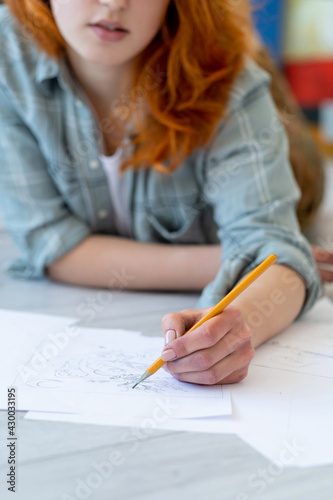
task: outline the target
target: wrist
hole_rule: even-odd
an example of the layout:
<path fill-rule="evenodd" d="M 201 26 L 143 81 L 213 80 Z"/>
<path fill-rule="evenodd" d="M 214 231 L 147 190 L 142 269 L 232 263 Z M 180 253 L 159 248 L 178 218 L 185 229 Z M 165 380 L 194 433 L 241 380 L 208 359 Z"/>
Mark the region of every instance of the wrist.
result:
<path fill-rule="evenodd" d="M 221 247 L 217 245 L 187 245 L 185 246 L 180 246 L 180 258 L 182 262 L 181 269 L 183 280 L 189 290 L 201 291 L 213 280 L 214 280 L 221 264 Z"/>

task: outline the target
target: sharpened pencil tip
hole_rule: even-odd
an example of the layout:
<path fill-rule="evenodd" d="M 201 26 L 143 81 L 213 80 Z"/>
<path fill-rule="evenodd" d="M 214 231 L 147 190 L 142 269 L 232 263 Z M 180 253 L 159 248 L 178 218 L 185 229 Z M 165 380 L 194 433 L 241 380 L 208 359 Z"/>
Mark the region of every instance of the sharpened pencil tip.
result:
<path fill-rule="evenodd" d="M 146 371 L 145 371 L 138 381 L 135 384 L 132 388 L 132 389 L 134 388 L 144 380 L 148 378 L 151 374 L 150 372 Z"/>

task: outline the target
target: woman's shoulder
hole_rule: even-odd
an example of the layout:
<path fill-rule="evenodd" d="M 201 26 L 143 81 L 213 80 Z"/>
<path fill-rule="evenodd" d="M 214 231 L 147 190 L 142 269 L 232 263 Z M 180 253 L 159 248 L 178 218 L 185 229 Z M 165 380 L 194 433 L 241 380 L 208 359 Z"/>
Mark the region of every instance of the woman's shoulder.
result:
<path fill-rule="evenodd" d="M 244 107 L 250 102 L 255 99 L 258 95 L 269 91 L 270 75 L 258 65 L 256 63 L 253 59 L 247 57 L 244 62 L 244 66 L 235 80 L 231 90 L 228 104 L 227 111 L 231 112 Z"/>
<path fill-rule="evenodd" d="M 235 160 L 237 151 L 240 153 L 247 143 L 248 147 L 264 133 L 274 130 L 274 141 L 271 141 L 271 148 L 278 144 L 281 150 L 286 147 L 279 133 L 282 129 L 277 120 L 276 110 L 270 95 L 270 75 L 251 59 L 247 58 L 230 91 L 227 107 L 224 115 L 218 122 L 211 140 L 204 149 L 205 160 L 200 168 L 207 169 L 207 166 L 220 168 L 226 158 L 234 158 L 228 162 L 225 162 L 225 168 L 233 168 L 239 164 Z M 265 136 L 260 143 L 263 148 L 268 145 Z"/>
<path fill-rule="evenodd" d="M 33 35 L 20 25 L 11 14 L 6 5 L 0 5 L 0 83 L 6 86 L 12 84 L 15 80 L 24 78 L 33 78 L 34 76 L 40 54 L 35 45 L 33 39 Z"/>
<path fill-rule="evenodd" d="M 218 121 L 213 139 L 206 147 L 206 151 L 210 152 L 220 145 L 221 141 L 224 142 L 228 129 L 228 125 L 235 126 L 238 122 L 237 117 L 240 113 L 247 116 L 247 122 L 258 122 L 260 118 L 258 114 L 265 111 L 264 115 L 266 116 L 267 109 L 267 97 L 270 98 L 270 93 L 269 88 L 271 78 L 269 74 L 258 65 L 254 60 L 247 57 L 244 62 L 243 67 L 234 81 L 229 93 L 229 97 L 223 117 Z M 239 128 L 238 133 L 242 132 Z"/>

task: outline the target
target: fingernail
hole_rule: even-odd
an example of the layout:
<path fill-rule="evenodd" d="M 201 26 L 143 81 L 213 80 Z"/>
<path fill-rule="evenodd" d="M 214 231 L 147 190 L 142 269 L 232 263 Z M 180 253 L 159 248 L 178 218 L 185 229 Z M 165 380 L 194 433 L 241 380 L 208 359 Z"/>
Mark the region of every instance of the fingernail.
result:
<path fill-rule="evenodd" d="M 173 349 L 168 349 L 164 351 L 163 351 L 161 355 L 162 360 L 165 361 L 169 361 L 176 358 L 176 355 Z"/>
<path fill-rule="evenodd" d="M 176 331 L 174 330 L 168 330 L 165 335 L 165 345 L 169 344 L 171 342 L 176 339 Z"/>

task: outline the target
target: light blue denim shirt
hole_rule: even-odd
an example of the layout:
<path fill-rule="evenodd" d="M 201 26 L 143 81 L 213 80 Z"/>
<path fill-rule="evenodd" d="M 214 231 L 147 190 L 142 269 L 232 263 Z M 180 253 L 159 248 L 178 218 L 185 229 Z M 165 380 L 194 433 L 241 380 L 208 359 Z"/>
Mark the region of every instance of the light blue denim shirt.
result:
<path fill-rule="evenodd" d="M 139 241 L 178 244 L 196 244 L 221 243 L 223 248 L 221 267 L 215 279 L 204 289 L 199 302 L 200 307 L 213 305 L 234 286 L 237 281 L 273 252 L 278 256 L 278 262 L 298 271 L 306 283 L 307 293 L 304 311 L 311 307 L 320 293 L 320 282 L 308 243 L 300 233 L 295 211 L 299 193 L 288 160 L 288 147 L 285 134 L 278 118 L 268 90 L 269 76 L 249 60 L 233 87 L 226 117 L 219 123 L 215 137 L 208 146 L 195 150 L 170 176 L 151 169 L 136 172 L 126 171 L 127 201 L 133 237 Z M 17 26 L 5 6 L 0 6 L 0 211 L 6 226 L 21 253 L 21 258 L 9 265 L 9 272 L 18 278 L 42 278 L 46 266 L 73 248 L 92 233 L 115 234 L 113 207 L 104 171 L 100 162 L 101 142 L 93 112 L 76 87 L 64 61 L 56 61 L 37 50 L 28 34 Z"/>

